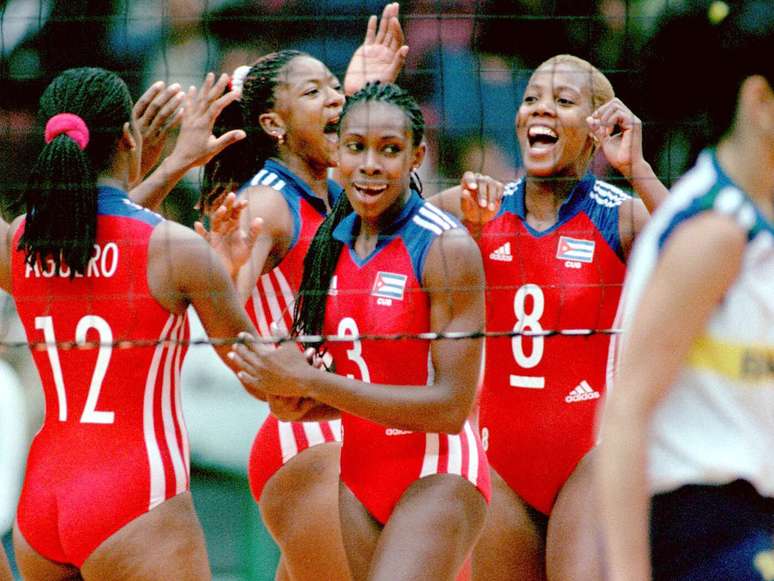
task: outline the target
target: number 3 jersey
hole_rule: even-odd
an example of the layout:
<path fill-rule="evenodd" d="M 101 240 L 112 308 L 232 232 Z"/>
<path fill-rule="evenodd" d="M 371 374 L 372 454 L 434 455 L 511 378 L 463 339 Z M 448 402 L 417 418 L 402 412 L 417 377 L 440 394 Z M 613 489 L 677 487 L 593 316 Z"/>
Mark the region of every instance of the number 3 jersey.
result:
<path fill-rule="evenodd" d="M 92 256 L 83 275 L 71 276 L 67 264 L 56 274 L 51 260 L 29 266 L 22 251 L 16 250 L 25 226 L 23 222 L 14 236 L 12 262 L 13 294 L 29 342 L 37 344 L 31 351 L 41 378 L 45 399 L 45 422 L 31 445 L 24 486 L 17 511 L 20 531 L 35 550 L 50 560 L 79 566 L 101 542 L 130 521 L 189 488 L 189 451 L 179 389 L 180 367 L 186 350 L 183 343 L 188 337 L 188 324 L 184 313 L 177 315 L 165 310 L 150 293 L 147 276 L 149 238 L 163 218 L 132 203 L 124 191 L 100 187 L 98 197 L 97 236 Z"/>
<path fill-rule="evenodd" d="M 487 332 L 494 333 L 522 333 L 526 336 L 487 337 L 484 378 L 480 407 L 481 436 L 492 467 L 526 503 L 548 515 L 563 484 L 595 440 L 595 413 L 604 391 L 610 335 L 604 332 L 613 326 L 626 268 L 619 239 L 619 207 L 629 196 L 616 188 L 589 176 L 579 182 L 559 209 L 557 225 L 538 233 L 526 221 L 524 179 L 507 185 L 500 212 L 483 229 L 479 242 L 486 273 Z M 575 331 L 579 334 L 541 336 L 541 332 Z"/>
<path fill-rule="evenodd" d="M 364 259 L 359 257 L 352 246 L 357 233 L 358 218 L 354 213 L 343 220 L 333 233 L 344 245 L 329 291 L 323 331 L 326 335 L 413 335 L 430 332 L 430 299 L 422 284 L 425 259 L 433 241 L 445 231 L 461 227 L 454 220 L 413 193 L 393 224 L 383 231 L 373 252 Z M 384 525 L 405 490 L 416 480 L 429 475 L 443 473 L 456 474 L 470 481 L 488 499 L 490 493 L 488 467 L 478 436 L 468 421 L 459 434 L 412 432 L 380 424 L 342 412 L 343 442 L 341 457 L 341 479 L 377 520 Z M 337 373 L 375 384 L 411 385 L 424 386 L 433 382 L 429 340 L 407 339 L 394 340 L 369 340 L 326 343 Z"/>

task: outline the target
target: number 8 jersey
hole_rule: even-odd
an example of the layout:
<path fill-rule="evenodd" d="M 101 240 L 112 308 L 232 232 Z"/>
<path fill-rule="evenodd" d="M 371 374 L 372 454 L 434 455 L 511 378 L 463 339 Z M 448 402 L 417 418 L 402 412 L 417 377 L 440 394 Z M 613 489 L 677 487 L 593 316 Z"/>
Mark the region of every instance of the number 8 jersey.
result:
<path fill-rule="evenodd" d="M 480 407 L 481 437 L 492 467 L 525 502 L 548 515 L 557 494 L 579 461 L 595 442 L 594 416 L 605 387 L 609 334 L 592 334 L 540 336 L 545 331 L 586 329 L 607 330 L 613 325 L 626 269 L 619 238 L 618 207 L 629 195 L 589 175 L 579 182 L 560 208 L 556 225 L 540 233 L 527 225 L 524 180 L 511 183 L 506 188 L 500 212 L 483 229 L 479 241 L 486 274 L 487 332 L 518 332 L 525 336 L 488 337 L 485 350 L 485 371 Z"/>
<path fill-rule="evenodd" d="M 50 260 L 32 266 L 26 263 L 24 251 L 14 250 L 12 258 L 13 294 L 29 342 L 39 344 L 32 352 L 43 386 L 46 411 L 43 426 L 32 443 L 17 518 L 22 535 L 35 550 L 50 560 L 80 566 L 99 544 L 130 521 L 189 488 L 189 454 L 187 434 L 183 420 L 179 388 L 180 367 L 186 350 L 182 342 L 188 339 L 188 324 L 184 313 L 177 315 L 165 310 L 151 295 L 147 281 L 148 243 L 154 228 L 163 218 L 132 203 L 124 191 L 100 187 L 98 195 L 97 240 L 84 275 L 71 276 L 66 264 L 57 275 Z M 13 246 L 16 250 L 25 226 L 22 222 L 14 237 Z"/>

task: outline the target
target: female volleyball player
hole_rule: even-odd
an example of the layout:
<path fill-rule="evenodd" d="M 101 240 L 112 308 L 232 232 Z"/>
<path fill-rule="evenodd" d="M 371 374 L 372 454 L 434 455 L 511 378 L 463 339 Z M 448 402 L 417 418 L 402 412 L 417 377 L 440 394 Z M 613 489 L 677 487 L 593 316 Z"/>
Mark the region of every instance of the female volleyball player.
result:
<path fill-rule="evenodd" d="M 622 300 L 624 334 L 613 385 L 604 414 L 602 443 L 598 458 L 599 496 L 604 518 L 607 571 L 610 581 L 684 580 L 764 580 L 774 578 L 774 252 L 774 68 L 771 57 L 774 14 L 753 3 L 733 7 L 727 20 L 715 27 L 715 37 L 701 44 L 701 58 L 713 58 L 713 76 L 706 79 L 707 102 L 694 105 L 697 109 L 709 104 L 706 118 L 714 121 L 717 146 L 703 151 L 693 169 L 681 179 L 640 238 L 631 263 Z"/>
<path fill-rule="evenodd" d="M 342 190 L 339 185 L 328 179 L 328 169 L 336 165 L 337 127 L 345 97 L 341 85 L 322 62 L 298 51 L 284 50 L 261 57 L 243 77 L 234 79 L 241 88 L 240 111 L 224 111 L 224 119 L 234 119 L 229 128 L 244 128 L 248 139 L 215 158 L 206 168 L 203 209 L 212 209 L 224 193 L 241 186 L 238 197 L 248 205 L 243 215 L 245 229 L 254 228 L 256 218 L 263 221 L 261 233 L 244 264 L 240 265 L 247 252 L 228 247 L 224 253 L 248 312 L 262 337 L 287 334 L 292 326 L 293 303 L 301 281 L 303 261 L 315 232 Z M 270 415 L 261 427 L 251 452 L 248 472 L 252 493 L 259 505 L 264 522 L 283 552 L 277 578 L 287 575 L 294 580 L 347 579 L 347 566 L 338 529 L 338 468 L 340 421 L 283 422 Z M 398 4 L 386 5 L 378 25 L 375 15 L 369 21 L 364 44 L 356 51 L 346 73 L 344 89 L 350 94 L 370 80 L 394 81 L 401 68 L 407 52 L 398 20 Z"/>
<path fill-rule="evenodd" d="M 648 217 L 646 206 L 654 207 L 667 193 L 641 155 L 641 124 L 615 95 L 607 78 L 585 60 L 562 54 L 541 64 L 531 77 L 516 116 L 516 131 L 524 161 L 525 178 L 507 185 L 500 201 L 499 190 L 486 184 L 444 192 L 432 201 L 459 214 L 479 242 L 487 279 L 487 332 L 521 332 L 533 336 L 489 337 L 486 343 L 486 358 L 479 417 L 481 434 L 492 469 L 493 499 L 485 530 L 474 554 L 474 578 L 488 581 L 517 578 L 593 579 L 600 565 L 595 545 L 589 460 L 583 460 L 595 443 L 594 417 L 605 383 L 609 335 L 604 333 L 544 337 L 542 331 L 579 329 L 602 330 L 612 328 L 628 256 L 634 238 Z M 611 165 L 621 172 L 646 204 L 589 174 L 590 159 L 600 146 Z"/>
<path fill-rule="evenodd" d="M 228 338 L 253 327 L 243 312 L 224 269 L 208 245 L 192 232 L 130 202 L 126 191 L 139 175 L 141 139 L 132 115 L 132 102 L 125 84 L 114 74 L 101 69 L 83 68 L 65 71 L 50 84 L 39 102 L 46 142 L 33 169 L 26 192 L 27 212 L 12 224 L 0 247 L 0 286 L 13 294 L 29 341 L 40 345 L 32 352 L 43 383 L 47 414 L 30 450 L 14 535 L 16 558 L 25 579 L 57 580 L 80 576 L 85 579 L 209 579 L 205 542 L 189 494 L 188 443 L 181 412 L 178 376 L 187 337 L 186 307 L 193 304 L 212 338 Z M 213 138 L 210 131 L 219 112 L 236 96 L 230 93 L 221 97 L 223 87 L 210 75 L 201 89 L 187 92 L 181 137 L 223 143 L 234 137 Z M 228 348 L 222 344 L 215 349 L 224 357 Z"/>
<path fill-rule="evenodd" d="M 352 336 L 352 341 L 323 343 L 323 347 L 332 357 L 335 374 L 308 366 L 302 353 L 292 344 L 273 350 L 257 345 L 231 352 L 242 371 L 241 380 L 279 395 L 309 397 L 328 409 L 341 410 L 345 438 L 341 450 L 340 514 L 344 543 L 354 579 L 454 579 L 483 525 L 489 488 L 487 464 L 479 440 L 467 419 L 473 404 L 481 357 L 480 338 L 432 341 L 410 337 L 399 341 L 359 340 L 360 335 L 418 334 L 431 332 L 470 333 L 482 330 L 484 313 L 483 278 L 480 257 L 474 242 L 457 222 L 421 198 L 410 177 L 425 155 L 423 116 L 413 99 L 396 85 L 374 83 L 350 97 L 341 114 L 339 134 L 339 170 L 345 192 L 317 232 L 307 255 L 294 326 L 296 333 Z"/>

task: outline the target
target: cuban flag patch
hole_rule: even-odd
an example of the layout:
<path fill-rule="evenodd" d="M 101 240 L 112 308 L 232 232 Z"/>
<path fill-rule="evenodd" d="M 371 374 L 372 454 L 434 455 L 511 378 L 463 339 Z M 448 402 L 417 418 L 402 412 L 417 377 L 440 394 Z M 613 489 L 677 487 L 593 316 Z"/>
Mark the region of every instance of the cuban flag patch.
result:
<path fill-rule="evenodd" d="M 593 259 L 595 244 L 594 240 L 577 239 L 561 236 L 558 243 L 556 258 L 561 260 L 591 263 Z"/>
<path fill-rule="evenodd" d="M 383 298 L 399 300 L 403 300 L 407 279 L 406 275 L 380 271 L 377 275 L 370 295 Z"/>

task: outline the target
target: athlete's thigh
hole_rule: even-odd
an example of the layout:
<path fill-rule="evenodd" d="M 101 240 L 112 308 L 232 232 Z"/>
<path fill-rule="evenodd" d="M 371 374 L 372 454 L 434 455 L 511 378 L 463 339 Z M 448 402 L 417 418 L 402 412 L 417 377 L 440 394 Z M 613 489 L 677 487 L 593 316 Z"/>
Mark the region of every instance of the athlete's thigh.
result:
<path fill-rule="evenodd" d="M 203 532 L 195 512 L 190 492 L 185 492 L 162 503 L 157 507 L 130 522 L 103 542 L 84 562 L 81 572 L 86 581 L 155 581 L 161 579 L 174 579 L 178 581 L 197 581 L 211 579 Z"/>
<path fill-rule="evenodd" d="M 65 581 L 81 579 L 79 572 L 74 566 L 54 562 L 42 556 L 33 549 L 22 535 L 17 526 L 15 526 L 13 532 L 14 553 L 19 571 L 25 580 L 30 581 Z M 5 579 L 1 574 L 0 579 Z M 8 574 L 10 579 L 10 570 Z"/>
<path fill-rule="evenodd" d="M 594 450 L 592 450 L 579 463 L 560 491 L 549 520 L 546 548 L 546 564 L 549 581 L 571 581 L 579 579 L 594 581 L 601 579 L 603 575 L 602 546 L 596 517 L 597 513 L 594 493 L 594 482 L 593 465 Z"/>
<path fill-rule="evenodd" d="M 545 577 L 545 534 L 544 523 L 546 517 L 529 508 L 498 474 L 494 469 L 490 469 L 492 489 L 492 497 L 483 532 L 479 538 L 473 553 L 473 580 L 478 581 L 542 581 Z"/>
<path fill-rule="evenodd" d="M 469 481 L 456 475 L 439 474 L 416 480 L 402 495 L 383 530 L 373 557 L 368 579 L 375 581 L 396 581 L 423 580 L 454 581 L 483 527 L 487 509 L 486 501 L 479 491 Z"/>
<path fill-rule="evenodd" d="M 340 481 L 339 488 L 339 508 L 342 538 L 351 576 L 354 581 L 360 581 L 367 578 L 369 569 L 382 529 L 381 524 L 372 517 L 363 505 L 347 487 L 344 483 Z"/>
<path fill-rule="evenodd" d="M 259 505 L 264 522 L 280 548 L 287 573 L 295 581 L 316 581 L 323 578 L 329 581 L 345 581 L 349 579 L 348 567 L 341 537 L 338 506 L 339 482 L 338 472 L 340 443 L 333 442 L 307 448 L 278 469 L 263 488 Z"/>

